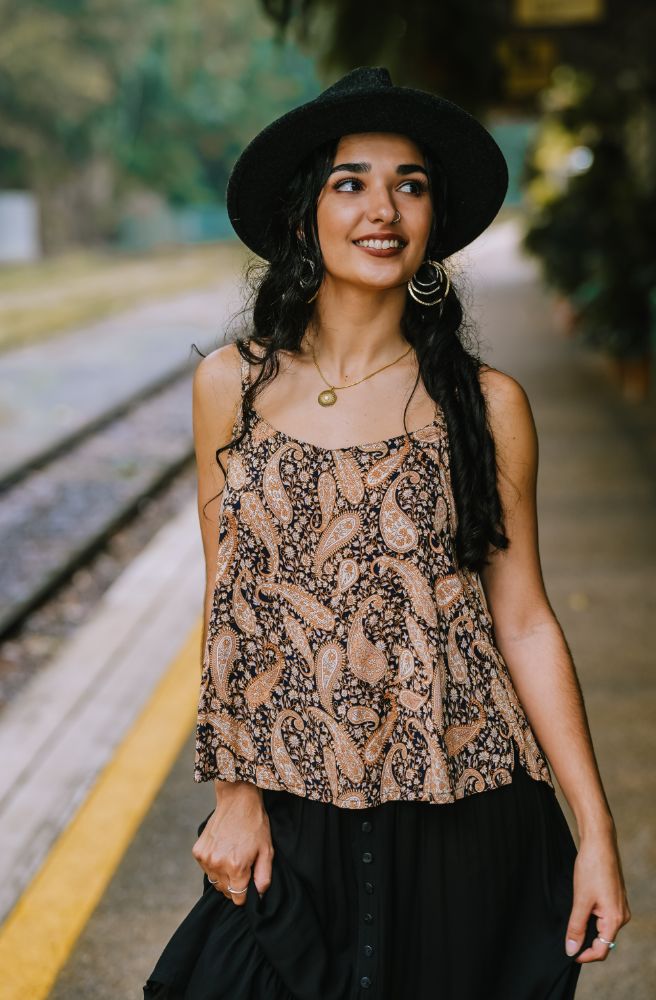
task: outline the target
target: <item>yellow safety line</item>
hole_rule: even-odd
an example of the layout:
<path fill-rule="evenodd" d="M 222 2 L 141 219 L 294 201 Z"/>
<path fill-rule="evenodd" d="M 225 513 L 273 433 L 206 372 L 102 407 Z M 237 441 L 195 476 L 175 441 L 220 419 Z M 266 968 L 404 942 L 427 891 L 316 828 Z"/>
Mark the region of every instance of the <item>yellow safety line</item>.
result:
<path fill-rule="evenodd" d="M 40 870 L 26 889 L 0 929 L 0 990 L 3 1000 L 40 1000 L 47 997 L 60 971 L 105 890 L 135 834 L 172 767 L 194 724 L 197 705 L 198 675 L 198 653 L 202 623 L 200 618 L 184 645 L 73 818 L 53 846 Z"/>

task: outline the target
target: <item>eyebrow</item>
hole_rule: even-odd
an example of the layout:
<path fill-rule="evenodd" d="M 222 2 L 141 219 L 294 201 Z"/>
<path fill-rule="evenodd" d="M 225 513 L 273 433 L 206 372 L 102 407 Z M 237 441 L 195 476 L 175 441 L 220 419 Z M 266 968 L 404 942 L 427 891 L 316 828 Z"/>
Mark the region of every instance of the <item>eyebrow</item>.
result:
<path fill-rule="evenodd" d="M 357 173 L 366 173 L 371 171 L 371 163 L 367 162 L 357 162 L 353 163 L 343 163 L 332 167 L 330 174 L 341 170 Z M 397 174 L 404 175 L 416 172 L 421 172 L 428 178 L 428 173 L 424 167 L 418 164 L 399 164 L 396 169 Z"/>

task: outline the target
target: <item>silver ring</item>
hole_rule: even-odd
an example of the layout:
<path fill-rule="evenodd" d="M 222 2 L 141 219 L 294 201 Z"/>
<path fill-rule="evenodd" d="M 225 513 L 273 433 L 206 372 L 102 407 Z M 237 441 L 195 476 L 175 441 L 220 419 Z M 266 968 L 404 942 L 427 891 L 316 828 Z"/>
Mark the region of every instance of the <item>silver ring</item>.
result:
<path fill-rule="evenodd" d="M 604 943 L 608 945 L 609 949 L 616 947 L 616 942 L 612 941 L 610 941 L 606 939 L 600 935 L 597 935 L 597 938 Z"/>
<path fill-rule="evenodd" d="M 400 221 L 401 217 L 401 215 L 399 211 L 398 213 L 398 208 L 395 213 L 396 214 L 398 215 L 398 218 L 394 218 L 390 221 L 393 223 Z"/>
<path fill-rule="evenodd" d="M 240 894 L 246 892 L 248 888 L 248 886 L 241 890 L 232 889 L 229 885 L 227 888 L 229 892 L 237 894 Z"/>
<path fill-rule="evenodd" d="M 208 880 L 210 883 L 210 884 L 214 885 L 218 883 L 219 879 L 215 880 L 213 880 L 207 876 Z"/>

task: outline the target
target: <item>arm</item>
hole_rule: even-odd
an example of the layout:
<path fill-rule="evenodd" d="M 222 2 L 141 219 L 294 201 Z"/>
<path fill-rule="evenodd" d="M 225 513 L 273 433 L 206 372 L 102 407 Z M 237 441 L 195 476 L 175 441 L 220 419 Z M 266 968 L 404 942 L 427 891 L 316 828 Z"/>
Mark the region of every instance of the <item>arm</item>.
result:
<path fill-rule="evenodd" d="M 198 511 L 205 561 L 205 589 L 201 651 L 202 661 L 206 640 L 217 565 L 219 526 L 222 506 L 225 477 L 216 459 L 216 449 L 230 442 L 241 391 L 239 355 L 234 345 L 229 344 L 211 353 L 200 361 L 194 373 L 192 393 L 193 431 L 197 469 Z M 226 781 L 215 779 L 216 809 L 193 848 L 193 856 L 211 879 L 219 879 L 215 887 L 237 905 L 244 905 L 246 894 L 230 894 L 226 887 L 242 888 L 246 886 L 252 865 L 257 888 L 262 893 L 270 884 L 272 851 L 268 819 L 259 786 L 247 781 Z M 230 452 L 226 450 L 219 455 L 225 469 Z"/>
<path fill-rule="evenodd" d="M 599 916 L 598 931 L 612 941 L 617 930 L 630 919 L 617 844 L 616 829 L 602 783 L 592 743 L 582 692 L 568 644 L 547 596 L 540 563 L 536 506 L 538 439 L 529 401 L 522 387 L 510 376 L 489 368 L 481 376 L 481 385 L 487 401 L 489 422 L 496 448 L 499 491 L 510 548 L 490 553 L 490 561 L 480 574 L 494 626 L 495 637 L 531 726 L 548 759 L 576 819 L 580 841 L 575 873 L 575 899 L 567 936 L 581 945 L 590 911 Z M 607 956 L 608 947 L 595 939 L 595 944 L 576 960 L 591 961 Z"/>

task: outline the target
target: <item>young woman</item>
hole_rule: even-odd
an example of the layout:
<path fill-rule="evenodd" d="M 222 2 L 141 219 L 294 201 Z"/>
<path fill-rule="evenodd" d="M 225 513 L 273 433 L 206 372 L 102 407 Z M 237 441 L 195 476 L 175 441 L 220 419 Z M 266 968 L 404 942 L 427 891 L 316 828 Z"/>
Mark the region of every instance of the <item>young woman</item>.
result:
<path fill-rule="evenodd" d="M 145 997 L 193 1000 L 433 1000 L 564 1000 L 573 996 L 582 964 L 605 959 L 629 913 L 613 820 L 600 780 L 574 664 L 544 589 L 538 552 L 536 514 L 537 441 L 529 401 L 516 379 L 484 364 L 466 346 L 462 307 L 442 261 L 481 233 L 498 212 L 507 188 L 507 164 L 488 132 L 462 109 L 439 97 L 393 85 L 385 68 L 361 68 L 263 130 L 244 151 L 230 177 L 227 205 L 238 236 L 267 263 L 257 287 L 250 335 L 203 358 L 194 382 L 194 426 L 207 583 L 195 779 L 214 781 L 217 808 L 201 823 L 193 853 L 204 872 L 204 894 L 171 938 L 144 988 Z M 575 814 L 580 836 L 578 852 L 555 793 L 550 766 Z M 205 512 L 220 493 L 219 517 Z"/>

